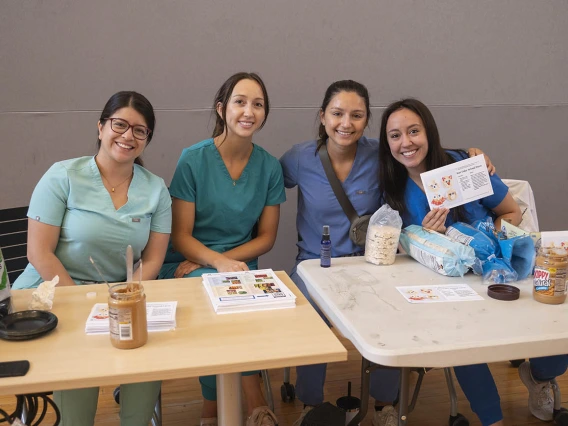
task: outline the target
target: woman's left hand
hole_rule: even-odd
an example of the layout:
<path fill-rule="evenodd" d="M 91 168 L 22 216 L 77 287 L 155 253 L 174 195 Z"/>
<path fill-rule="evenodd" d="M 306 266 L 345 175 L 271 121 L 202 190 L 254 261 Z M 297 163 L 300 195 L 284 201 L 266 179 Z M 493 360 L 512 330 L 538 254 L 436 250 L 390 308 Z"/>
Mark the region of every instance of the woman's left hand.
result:
<path fill-rule="evenodd" d="M 484 152 L 477 148 L 469 148 L 468 150 L 468 154 L 470 158 L 478 155 L 483 154 L 485 158 L 487 168 L 490 175 L 492 175 L 496 172 L 496 168 L 491 161 L 487 154 L 484 153 Z"/>
<path fill-rule="evenodd" d="M 442 233 L 445 233 L 446 229 L 445 224 L 446 219 L 450 209 L 444 208 L 435 208 L 429 212 L 424 218 L 422 224 L 423 227 L 430 230 Z"/>
<path fill-rule="evenodd" d="M 179 264 L 175 272 L 174 273 L 174 277 L 177 278 L 182 278 L 186 275 L 202 267 L 200 264 L 187 260 L 185 260 Z"/>

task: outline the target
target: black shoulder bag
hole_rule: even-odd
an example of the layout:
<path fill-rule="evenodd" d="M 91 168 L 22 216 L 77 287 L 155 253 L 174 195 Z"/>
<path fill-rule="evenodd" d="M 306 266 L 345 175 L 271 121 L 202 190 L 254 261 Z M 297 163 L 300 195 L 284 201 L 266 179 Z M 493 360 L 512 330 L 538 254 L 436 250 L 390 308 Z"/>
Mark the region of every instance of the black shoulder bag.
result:
<path fill-rule="evenodd" d="M 351 224 L 349 236 L 353 243 L 361 247 L 365 247 L 367 229 L 371 215 L 358 216 L 358 215 L 348 198 L 339 180 L 332 167 L 330 159 L 328 154 L 326 145 L 324 143 L 319 150 L 319 155 L 328 180 L 340 205 Z"/>

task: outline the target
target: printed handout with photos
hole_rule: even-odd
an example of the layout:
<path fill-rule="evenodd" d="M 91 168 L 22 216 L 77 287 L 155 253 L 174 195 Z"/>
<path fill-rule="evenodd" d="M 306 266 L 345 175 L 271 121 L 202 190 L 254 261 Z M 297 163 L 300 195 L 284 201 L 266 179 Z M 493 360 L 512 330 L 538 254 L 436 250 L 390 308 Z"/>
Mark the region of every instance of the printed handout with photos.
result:
<path fill-rule="evenodd" d="M 220 273 L 211 273 L 202 275 L 204 286 L 216 313 L 242 312 L 258 310 L 288 308 L 295 307 L 295 296 L 288 288 L 276 275 L 272 269 Z"/>
<path fill-rule="evenodd" d="M 423 173 L 420 175 L 428 202 L 431 209 L 443 207 L 450 208 L 465 204 L 478 199 L 494 194 L 485 160 L 484 154 L 480 155 Z"/>
<path fill-rule="evenodd" d="M 467 284 L 450 284 L 446 285 L 407 286 L 395 287 L 404 297 L 409 303 L 428 303 L 451 302 L 470 301 L 485 300 Z"/>
<path fill-rule="evenodd" d="M 170 302 L 147 302 L 146 307 L 148 331 L 167 331 L 176 329 L 176 316 L 177 300 Z M 109 308 L 107 303 L 96 303 L 93 307 L 86 322 L 85 331 L 87 335 L 96 334 L 109 334 Z"/>

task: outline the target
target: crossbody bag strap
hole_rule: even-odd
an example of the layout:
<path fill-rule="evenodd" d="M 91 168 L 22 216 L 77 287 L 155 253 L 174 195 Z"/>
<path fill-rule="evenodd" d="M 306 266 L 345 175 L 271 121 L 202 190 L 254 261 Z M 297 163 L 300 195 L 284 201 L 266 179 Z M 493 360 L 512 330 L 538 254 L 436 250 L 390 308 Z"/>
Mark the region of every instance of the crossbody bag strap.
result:
<path fill-rule="evenodd" d="M 359 216 L 349 200 L 339 180 L 332 167 L 325 143 L 319 148 L 319 155 L 328 180 L 333 190 L 335 195 L 350 223 L 353 223 Z"/>

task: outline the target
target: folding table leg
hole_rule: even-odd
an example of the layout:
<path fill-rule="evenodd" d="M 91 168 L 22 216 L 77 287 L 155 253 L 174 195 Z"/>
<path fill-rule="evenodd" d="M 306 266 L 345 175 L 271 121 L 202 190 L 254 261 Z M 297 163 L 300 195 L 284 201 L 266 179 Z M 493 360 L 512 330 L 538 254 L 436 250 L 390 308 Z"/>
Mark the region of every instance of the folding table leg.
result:
<path fill-rule="evenodd" d="M 349 422 L 348 426 L 357 426 L 365 417 L 367 413 L 368 407 L 369 394 L 370 380 L 370 373 L 372 369 L 372 363 L 363 357 L 361 367 L 361 393 L 360 398 L 361 404 L 360 409 L 357 415 Z"/>
<path fill-rule="evenodd" d="M 242 411 L 241 388 L 241 373 L 231 373 L 229 374 L 221 374 L 216 376 L 217 390 L 217 401 L 218 423 L 219 426 L 243 426 Z"/>
<path fill-rule="evenodd" d="M 361 405 L 358 414 L 349 422 L 348 426 L 357 426 L 365 417 L 367 413 L 370 389 L 370 373 L 379 366 L 372 363 L 363 357 L 361 367 L 361 397 L 360 395 Z M 411 369 L 407 367 L 403 367 L 399 369 L 401 373 L 399 396 L 399 417 L 398 426 L 406 426 L 409 409 L 409 402 L 410 374 Z"/>
<path fill-rule="evenodd" d="M 400 386 L 399 393 L 400 391 L 399 402 L 399 420 L 398 422 L 399 426 L 405 426 L 407 423 L 409 400 L 410 373 L 410 368 L 407 367 L 403 367 L 399 370 L 401 371 L 400 380 Z"/>
<path fill-rule="evenodd" d="M 458 416 L 458 406 L 457 395 L 453 381 L 452 377 L 451 368 L 444 368 L 444 373 L 448 389 L 450 396 L 450 416 Z"/>

